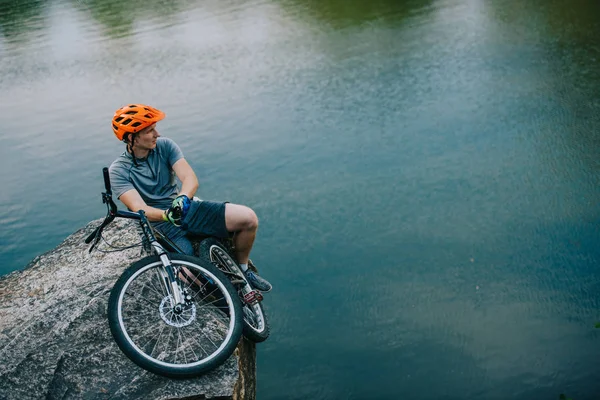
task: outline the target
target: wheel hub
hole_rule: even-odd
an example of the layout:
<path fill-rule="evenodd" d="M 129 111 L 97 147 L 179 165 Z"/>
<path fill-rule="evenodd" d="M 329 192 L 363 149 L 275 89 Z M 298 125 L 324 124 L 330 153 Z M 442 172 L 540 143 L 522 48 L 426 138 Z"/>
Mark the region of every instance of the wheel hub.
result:
<path fill-rule="evenodd" d="M 172 298 L 171 295 L 164 297 L 159 306 L 159 312 L 162 319 L 167 325 L 175 327 L 184 327 L 190 325 L 196 318 L 196 304 L 190 303 L 183 305 L 179 304 L 174 307 L 171 306 L 172 302 Z"/>

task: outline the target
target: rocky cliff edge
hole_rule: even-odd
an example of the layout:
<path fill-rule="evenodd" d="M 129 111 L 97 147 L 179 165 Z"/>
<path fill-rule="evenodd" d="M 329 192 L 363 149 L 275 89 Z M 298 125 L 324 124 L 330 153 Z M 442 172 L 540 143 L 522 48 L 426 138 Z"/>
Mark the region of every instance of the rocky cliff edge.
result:
<path fill-rule="evenodd" d="M 180 399 L 220 399 L 251 400 L 255 398 L 256 358 L 254 345 L 242 339 L 233 356 L 219 368 L 194 379 L 176 380 L 161 377 L 142 370 L 125 357 L 113 340 L 108 325 L 106 311 L 109 293 L 114 283 L 127 266 L 141 257 L 140 247 L 114 252 L 89 252 L 84 240 L 102 220 L 96 220 L 70 236 L 56 248 L 34 259 L 24 270 L 15 272 L 0 278 L 0 399 Z M 105 229 L 103 236 L 115 246 L 128 246 L 139 242 L 140 238 L 132 221 L 117 219 Z M 105 243 L 99 247 L 105 251 L 112 249 Z"/>

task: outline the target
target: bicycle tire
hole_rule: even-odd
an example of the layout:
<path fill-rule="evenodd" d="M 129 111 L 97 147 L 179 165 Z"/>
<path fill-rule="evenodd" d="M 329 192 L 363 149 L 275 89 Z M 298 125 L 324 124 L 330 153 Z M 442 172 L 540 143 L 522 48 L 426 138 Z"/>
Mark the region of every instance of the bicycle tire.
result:
<path fill-rule="evenodd" d="M 116 282 L 109 297 L 108 308 L 108 319 L 111 332 L 119 348 L 129 359 L 142 368 L 156 374 L 173 378 L 190 378 L 207 372 L 223 364 L 235 350 L 242 334 L 243 317 L 241 303 L 234 287 L 224 274 L 210 263 L 204 263 L 197 258 L 181 254 L 169 253 L 172 265 L 178 269 L 178 277 L 191 299 L 187 302 L 183 312 L 177 315 L 174 308 L 170 307 L 170 297 L 160 284 L 161 274 L 164 269 L 160 258 L 155 255 L 144 258 L 129 266 Z M 164 331 L 166 339 L 165 346 L 160 342 Z M 169 342 L 174 334 L 174 346 Z M 188 350 L 197 343 L 199 348 Z M 200 343 L 205 340 L 207 349 Z M 151 339 L 144 338 L 146 333 Z"/>
<path fill-rule="evenodd" d="M 255 343 L 263 342 L 270 336 L 270 328 L 268 320 L 262 304 L 259 302 L 253 305 L 248 304 L 243 301 L 243 296 L 244 286 L 249 284 L 245 283 L 236 285 L 242 306 L 243 324 L 243 334 L 245 338 Z M 210 262 L 223 271 L 235 274 L 243 274 L 236 261 L 236 259 L 224 245 L 215 238 L 208 238 L 201 241 L 199 250 L 200 258 L 205 262 Z M 215 248 L 220 249 L 218 257 L 215 257 Z M 220 260 L 219 258 L 226 258 Z"/>

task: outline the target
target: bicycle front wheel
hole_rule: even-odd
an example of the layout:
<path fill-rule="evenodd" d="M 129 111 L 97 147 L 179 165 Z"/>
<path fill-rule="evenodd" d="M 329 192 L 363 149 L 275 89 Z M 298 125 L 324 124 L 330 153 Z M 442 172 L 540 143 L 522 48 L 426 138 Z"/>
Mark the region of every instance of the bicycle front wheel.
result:
<path fill-rule="evenodd" d="M 147 257 L 130 266 L 117 281 L 110 294 L 108 308 L 109 325 L 115 341 L 126 356 L 139 366 L 153 373 L 174 378 L 184 378 L 196 376 L 218 367 L 234 352 L 242 333 L 243 315 L 240 301 L 233 286 L 220 270 L 211 265 L 201 265 L 197 258 L 176 254 L 169 254 L 181 290 L 186 299 L 184 307 L 173 307 L 173 299 L 163 284 L 165 277 L 163 264 L 158 256 Z"/>

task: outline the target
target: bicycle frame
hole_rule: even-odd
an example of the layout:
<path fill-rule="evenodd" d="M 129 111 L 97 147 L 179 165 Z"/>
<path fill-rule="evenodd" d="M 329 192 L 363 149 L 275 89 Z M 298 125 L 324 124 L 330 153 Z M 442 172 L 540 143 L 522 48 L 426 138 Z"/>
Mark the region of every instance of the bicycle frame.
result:
<path fill-rule="evenodd" d="M 143 210 L 136 212 L 118 210 L 117 206 L 112 199 L 112 194 L 108 172 L 108 168 L 104 167 L 103 170 L 106 192 L 102 192 L 102 199 L 103 203 L 107 204 L 107 215 L 101 225 L 84 240 L 88 244 L 94 240 L 94 242 L 88 251 L 91 252 L 98 242 L 100 238 L 102 230 L 116 218 L 124 218 L 138 220 L 143 234 L 159 257 L 163 265 L 161 273 L 163 283 L 167 293 L 170 294 L 171 304 L 176 311 L 181 308 L 185 300 L 176 278 L 173 267 L 167 252 L 157 239 L 151 226 Z M 174 250 L 178 250 L 175 245 Z"/>

